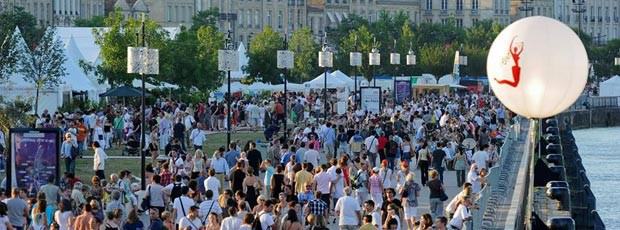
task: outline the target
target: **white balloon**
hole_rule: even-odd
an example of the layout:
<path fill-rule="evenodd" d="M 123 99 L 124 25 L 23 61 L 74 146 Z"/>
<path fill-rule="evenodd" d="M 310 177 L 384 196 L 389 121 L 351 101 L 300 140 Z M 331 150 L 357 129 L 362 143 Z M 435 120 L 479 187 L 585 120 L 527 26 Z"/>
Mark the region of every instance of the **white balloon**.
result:
<path fill-rule="evenodd" d="M 487 73 L 490 85 L 494 93 L 507 108 L 520 115 L 530 118 L 543 118 L 553 116 L 563 111 L 575 102 L 584 89 L 587 80 L 588 70 L 588 59 L 586 51 L 581 41 L 571 28 L 556 20 L 540 16 L 524 18 L 513 23 L 504 29 L 493 42 L 487 58 Z"/>

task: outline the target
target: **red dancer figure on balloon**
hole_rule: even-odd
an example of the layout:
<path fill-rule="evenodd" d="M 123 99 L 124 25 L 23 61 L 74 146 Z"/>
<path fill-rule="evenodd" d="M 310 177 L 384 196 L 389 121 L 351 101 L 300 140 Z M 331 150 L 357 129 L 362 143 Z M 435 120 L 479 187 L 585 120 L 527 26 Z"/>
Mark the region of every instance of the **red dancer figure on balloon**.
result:
<path fill-rule="evenodd" d="M 522 53 L 523 49 L 523 43 L 521 43 L 521 46 L 513 46 L 514 41 L 516 37 L 516 35 L 512 40 L 509 49 L 510 54 L 515 64 L 512 68 L 513 81 L 507 80 L 499 80 L 495 79 L 496 82 L 500 84 L 506 84 L 513 87 L 517 87 L 519 83 L 520 79 L 520 73 L 521 69 L 519 65 L 520 54 Z"/>

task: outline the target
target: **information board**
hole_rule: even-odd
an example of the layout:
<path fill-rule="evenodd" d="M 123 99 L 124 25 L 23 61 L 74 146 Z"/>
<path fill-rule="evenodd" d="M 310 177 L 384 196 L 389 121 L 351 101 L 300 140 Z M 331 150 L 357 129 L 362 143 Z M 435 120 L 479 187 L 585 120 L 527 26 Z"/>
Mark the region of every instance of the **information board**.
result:
<path fill-rule="evenodd" d="M 379 114 L 381 111 L 381 88 L 379 87 L 362 87 L 360 88 L 361 108 L 365 111 L 366 111 L 370 112 L 374 114 Z"/>
<path fill-rule="evenodd" d="M 10 143 L 11 149 L 8 161 L 7 175 L 12 175 L 7 178 L 7 183 L 12 187 L 26 188 L 31 193 L 36 193 L 42 185 L 47 184 L 49 176 L 54 175 L 58 184 L 60 176 L 60 166 L 59 168 L 61 136 L 60 129 L 10 129 Z"/>
<path fill-rule="evenodd" d="M 412 92 L 411 81 L 407 80 L 397 80 L 395 81 L 396 89 L 396 103 L 401 104 L 404 102 L 411 100 L 412 96 Z"/>

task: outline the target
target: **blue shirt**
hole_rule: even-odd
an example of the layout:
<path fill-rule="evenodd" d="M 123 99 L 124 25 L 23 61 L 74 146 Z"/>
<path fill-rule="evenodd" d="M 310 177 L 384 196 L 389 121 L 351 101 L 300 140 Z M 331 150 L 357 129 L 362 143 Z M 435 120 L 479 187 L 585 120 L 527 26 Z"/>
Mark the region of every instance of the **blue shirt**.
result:
<path fill-rule="evenodd" d="M 329 145 L 333 145 L 334 144 L 336 140 L 335 131 L 331 128 L 327 129 L 325 129 L 321 134 L 323 138 L 324 143 Z"/>
<path fill-rule="evenodd" d="M 271 184 L 271 179 L 272 177 L 275 173 L 275 168 L 272 166 L 268 166 L 265 173 L 265 179 L 264 184 L 269 187 Z"/>
<path fill-rule="evenodd" d="M 225 158 L 229 166 L 234 166 L 239 158 L 240 154 L 238 151 L 234 150 L 227 152 L 224 158 Z"/>
<path fill-rule="evenodd" d="M 282 156 L 281 162 L 279 163 L 283 164 L 287 164 L 289 161 L 290 163 L 290 159 L 293 154 L 292 152 L 288 151 Z M 296 162 L 297 164 L 297 160 L 296 158 Z"/>
<path fill-rule="evenodd" d="M 300 204 L 304 204 L 304 203 L 308 202 L 314 198 L 314 193 L 313 191 L 309 191 L 307 192 L 303 192 L 298 195 L 298 199 Z"/>

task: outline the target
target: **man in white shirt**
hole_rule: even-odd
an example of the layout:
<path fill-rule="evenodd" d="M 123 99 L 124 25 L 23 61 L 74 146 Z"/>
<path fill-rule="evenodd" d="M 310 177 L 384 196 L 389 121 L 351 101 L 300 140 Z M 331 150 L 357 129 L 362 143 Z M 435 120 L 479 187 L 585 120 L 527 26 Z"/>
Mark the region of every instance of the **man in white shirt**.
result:
<path fill-rule="evenodd" d="M 272 215 L 271 214 L 273 207 L 274 203 L 270 200 L 266 200 L 265 203 L 261 212 L 259 212 L 258 217 L 261 224 L 262 229 L 265 230 L 272 229 L 274 224 L 274 220 Z"/>
<path fill-rule="evenodd" d="M 190 208 L 195 205 L 194 200 L 190 198 L 186 195 L 189 193 L 189 187 L 185 186 L 181 187 L 182 195 L 174 200 L 173 205 L 173 219 L 174 219 L 176 223 L 180 223 L 180 221 L 183 217 L 188 215 L 191 211 Z"/>
<path fill-rule="evenodd" d="M 339 216 L 339 225 L 340 229 L 351 230 L 355 230 L 359 226 L 361 219 L 361 209 L 357 199 L 350 196 L 352 191 L 350 187 L 344 187 L 344 196 L 338 199 L 335 205 L 336 216 Z"/>
<path fill-rule="evenodd" d="M 199 210 L 200 210 L 199 215 L 201 219 L 205 220 L 204 223 L 206 226 L 209 222 L 208 217 L 208 215 L 212 213 L 216 214 L 219 218 L 223 212 L 222 209 L 217 201 L 213 199 L 214 195 L 212 191 L 211 190 L 207 190 L 205 194 L 206 198 L 206 200 L 200 203 Z"/>
<path fill-rule="evenodd" d="M 212 191 L 213 195 L 213 197 L 219 197 L 219 193 L 221 189 L 221 183 L 215 176 L 215 172 L 213 168 L 209 169 L 208 174 L 209 176 L 205 179 L 204 183 L 205 191 Z"/>
<path fill-rule="evenodd" d="M 377 140 L 376 135 L 373 131 L 370 136 L 365 139 L 364 143 L 367 151 L 368 157 L 370 164 L 371 167 L 374 167 L 377 155 L 378 149 L 378 138 Z"/>
<path fill-rule="evenodd" d="M 179 227 L 178 229 L 183 229 L 200 230 L 203 225 L 201 220 L 198 216 L 198 207 L 192 205 L 189 209 L 189 213 L 185 216 L 181 218 L 179 222 L 177 222 Z"/>
<path fill-rule="evenodd" d="M 463 198 L 466 200 L 465 204 L 460 204 L 457 208 L 455 213 L 449 223 L 451 229 L 462 229 L 463 227 L 464 222 L 469 220 L 472 218 L 471 214 L 466 206 L 466 205 L 470 205 L 469 201 L 467 200 L 470 198 Z"/>
<path fill-rule="evenodd" d="M 211 160 L 210 168 L 214 170 L 215 172 L 215 176 L 221 184 L 225 182 L 225 178 L 228 177 L 229 170 L 229 166 L 226 160 L 222 157 L 224 150 L 224 148 L 219 148 L 215 155 L 215 159 Z"/>
<path fill-rule="evenodd" d="M 198 150 L 198 149 L 202 150 L 202 146 L 203 144 L 206 140 L 206 136 L 201 123 L 198 123 L 196 128 L 192 130 L 190 136 L 190 140 L 194 146 L 194 149 Z"/>
<path fill-rule="evenodd" d="M 317 152 L 314 148 L 314 143 L 310 143 L 309 150 L 306 151 L 304 155 L 304 162 L 312 163 L 313 167 L 318 167 L 319 165 L 319 156 L 320 158 L 318 151 Z"/>
<path fill-rule="evenodd" d="M 473 154 L 473 159 L 479 170 L 480 169 L 484 168 L 486 169 L 488 164 L 489 158 L 489 156 L 486 150 L 488 147 L 488 145 L 484 144 L 486 145 L 481 146 L 481 149 Z"/>
<path fill-rule="evenodd" d="M 237 208 L 231 206 L 228 210 L 229 216 L 223 219 L 222 222 L 220 230 L 239 230 L 242 223 L 242 221 L 237 215 Z"/>

